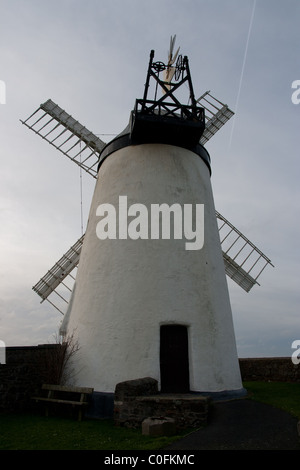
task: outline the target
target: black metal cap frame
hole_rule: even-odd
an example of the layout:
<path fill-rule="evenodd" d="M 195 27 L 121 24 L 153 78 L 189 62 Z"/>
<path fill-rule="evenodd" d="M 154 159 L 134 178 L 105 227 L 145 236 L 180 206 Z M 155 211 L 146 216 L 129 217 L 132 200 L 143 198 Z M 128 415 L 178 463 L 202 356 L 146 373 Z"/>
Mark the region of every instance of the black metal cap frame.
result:
<path fill-rule="evenodd" d="M 165 81 L 160 78 L 160 73 L 169 67 L 161 62 L 153 62 L 154 52 L 152 49 L 149 64 L 143 99 L 137 99 L 135 105 L 134 109 L 131 113 L 129 125 L 122 133 L 106 145 L 101 152 L 99 160 L 98 170 L 103 161 L 112 153 L 126 146 L 133 145 L 138 145 L 148 143 L 159 143 L 177 146 L 188 149 L 200 156 L 207 166 L 211 174 L 210 157 L 207 151 L 199 142 L 205 128 L 205 115 L 204 108 L 197 105 L 194 94 L 188 60 L 186 56 L 177 61 L 174 75 L 177 82 Z M 174 94 L 183 84 L 188 84 L 190 105 L 182 104 Z M 149 84 L 152 77 L 156 82 L 155 100 L 148 99 Z M 163 92 L 162 96 L 157 100 L 156 93 L 159 85 Z"/>

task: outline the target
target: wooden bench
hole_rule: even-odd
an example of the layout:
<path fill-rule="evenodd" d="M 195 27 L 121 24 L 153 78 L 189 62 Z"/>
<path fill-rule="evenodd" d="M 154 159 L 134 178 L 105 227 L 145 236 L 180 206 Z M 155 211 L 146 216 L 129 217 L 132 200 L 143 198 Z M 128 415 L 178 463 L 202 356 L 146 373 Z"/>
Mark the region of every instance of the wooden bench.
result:
<path fill-rule="evenodd" d="M 83 408 L 88 405 L 87 397 L 93 393 L 93 388 L 79 387 L 73 387 L 57 385 L 47 384 L 42 384 L 41 396 L 31 398 L 37 402 L 44 402 L 46 405 L 46 416 L 50 415 L 49 414 L 49 404 L 55 404 L 70 405 L 73 407 L 78 407 L 78 420 L 81 421 Z"/>

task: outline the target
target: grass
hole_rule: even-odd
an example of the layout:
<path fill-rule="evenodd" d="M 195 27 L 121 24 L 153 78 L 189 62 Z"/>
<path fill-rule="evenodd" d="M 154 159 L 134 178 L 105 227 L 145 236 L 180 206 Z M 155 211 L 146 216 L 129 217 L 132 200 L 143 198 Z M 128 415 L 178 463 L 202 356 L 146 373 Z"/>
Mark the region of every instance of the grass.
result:
<path fill-rule="evenodd" d="M 185 434 L 169 437 L 152 437 L 142 435 L 141 431 L 114 426 L 113 420 L 84 420 L 79 422 L 72 418 L 51 416 L 47 418 L 41 414 L 0 414 L 0 450 L 7 450 L 128 450 L 154 450 L 163 448 L 173 441 L 181 438 Z M 286 411 L 300 419 L 300 383 L 264 382 L 245 382 L 244 387 L 248 390 L 249 398 L 280 408 Z"/>
<path fill-rule="evenodd" d="M 300 383 L 276 382 L 244 382 L 244 386 L 247 390 L 250 398 L 281 409 L 300 419 Z"/>
<path fill-rule="evenodd" d="M 48 418 L 42 415 L 34 414 L 0 414 L 0 449 L 3 450 L 150 450 L 161 449 L 181 436 L 163 437 L 152 437 L 142 435 L 141 431 L 137 430 L 114 426 L 113 420 L 84 420 L 80 422 L 76 421 L 76 418 L 48 416 Z"/>

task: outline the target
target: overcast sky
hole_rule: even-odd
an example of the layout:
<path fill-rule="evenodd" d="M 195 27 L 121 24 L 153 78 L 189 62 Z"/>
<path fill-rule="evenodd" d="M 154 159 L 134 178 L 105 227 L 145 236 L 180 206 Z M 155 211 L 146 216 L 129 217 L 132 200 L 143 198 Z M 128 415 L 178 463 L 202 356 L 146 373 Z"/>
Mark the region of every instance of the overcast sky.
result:
<path fill-rule="evenodd" d="M 228 279 L 239 357 L 276 356 L 292 356 L 292 341 L 300 339 L 299 284 L 300 195 L 299 186 L 300 105 L 292 103 L 292 82 L 300 79 L 300 0 L 87 0 L 0 0 L 1 23 L 0 32 L 0 83 L 6 85 L 6 102 L 0 104 L 0 189 L 0 339 L 8 345 L 31 345 L 52 342 L 63 316 L 46 302 L 42 303 L 32 287 L 81 235 L 81 225 L 86 223 L 95 180 L 87 174 L 80 174 L 79 168 L 47 143 L 20 123 L 49 98 L 107 142 L 112 137 L 103 135 L 120 133 L 126 126 L 136 98 L 142 98 L 150 51 L 154 48 L 156 60 L 166 61 L 170 36 L 176 34 L 176 44 L 184 55 L 188 55 L 196 98 L 208 90 L 237 113 L 206 145 L 212 160 L 212 182 L 216 208 L 266 254 L 276 267 L 266 269 L 260 279 L 261 286 L 255 286 L 248 294 Z"/>

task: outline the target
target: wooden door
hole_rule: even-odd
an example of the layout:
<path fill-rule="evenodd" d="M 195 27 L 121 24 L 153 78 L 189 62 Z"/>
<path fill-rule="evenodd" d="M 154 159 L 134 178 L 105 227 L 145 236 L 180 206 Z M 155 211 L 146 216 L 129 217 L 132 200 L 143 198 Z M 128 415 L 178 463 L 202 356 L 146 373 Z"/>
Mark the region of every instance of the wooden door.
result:
<path fill-rule="evenodd" d="M 188 345 L 188 336 L 187 327 L 180 325 L 162 325 L 160 331 L 160 360 L 161 382 L 161 391 L 170 393 L 185 393 L 189 391 L 189 368 Z"/>

